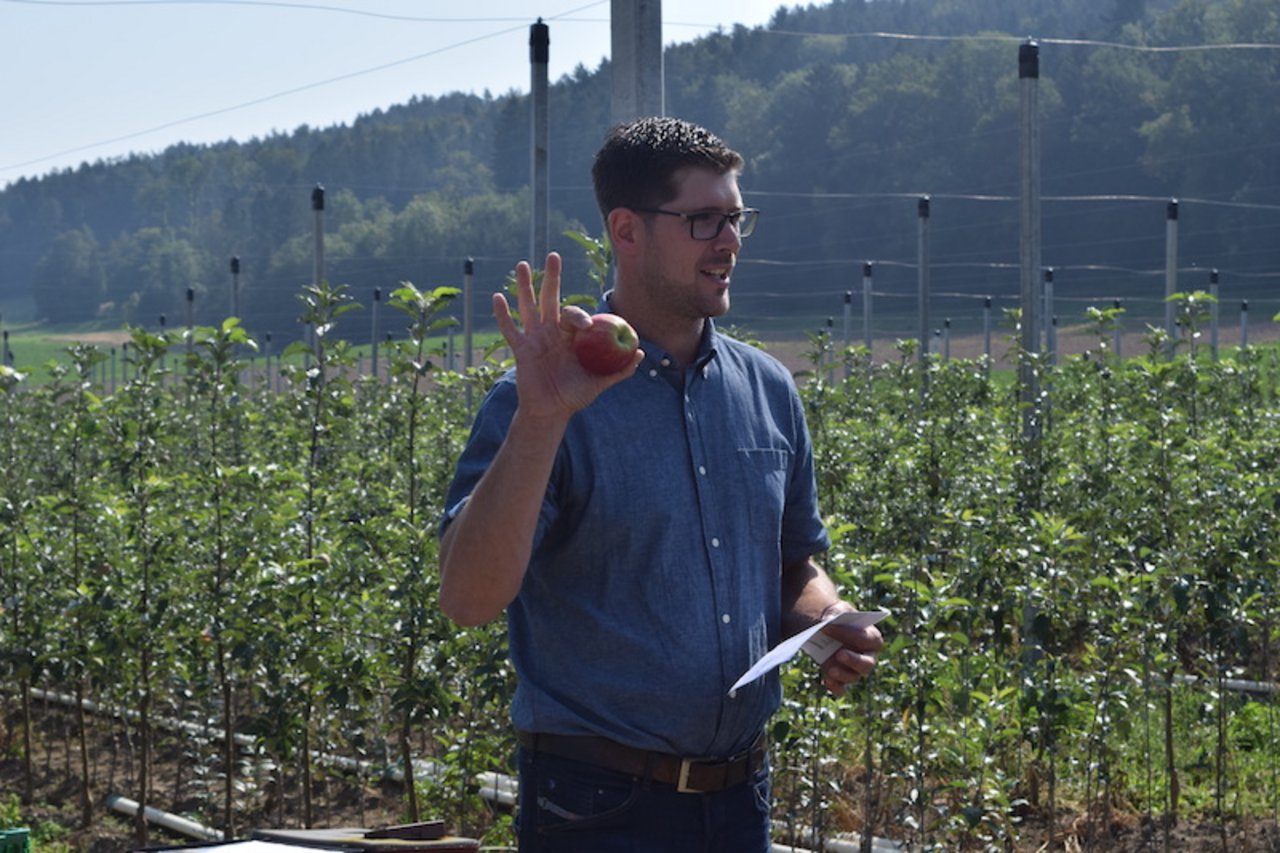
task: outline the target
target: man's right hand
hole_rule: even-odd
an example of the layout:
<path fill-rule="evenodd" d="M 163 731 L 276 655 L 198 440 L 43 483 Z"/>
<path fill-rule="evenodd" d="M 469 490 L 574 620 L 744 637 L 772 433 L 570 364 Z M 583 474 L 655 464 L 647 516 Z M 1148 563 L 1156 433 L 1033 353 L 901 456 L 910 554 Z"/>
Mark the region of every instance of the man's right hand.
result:
<path fill-rule="evenodd" d="M 517 304 L 520 322 L 516 323 L 505 296 L 500 293 L 493 296 L 493 306 L 498 325 L 515 358 L 520 416 L 538 419 L 568 417 L 593 402 L 604 390 L 630 376 L 643 358 L 643 352 L 638 350 L 629 368 L 608 376 L 598 376 L 581 367 L 572 349 L 574 335 L 591 327 L 589 315 L 577 306 L 560 306 L 562 260 L 556 252 L 548 254 L 540 293 L 535 295 L 532 269 L 526 261 L 520 262 L 516 268 Z"/>

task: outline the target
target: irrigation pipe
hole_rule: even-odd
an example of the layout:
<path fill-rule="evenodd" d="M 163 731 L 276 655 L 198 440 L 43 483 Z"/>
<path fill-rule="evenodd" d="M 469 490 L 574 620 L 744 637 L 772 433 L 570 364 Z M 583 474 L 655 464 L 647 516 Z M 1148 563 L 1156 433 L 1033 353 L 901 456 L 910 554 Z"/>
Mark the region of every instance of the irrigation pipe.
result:
<path fill-rule="evenodd" d="M 862 838 L 857 834 L 842 834 L 822 841 L 822 847 L 813 849 L 777 842 L 772 843 L 769 853 L 862 853 Z M 873 836 L 870 849 L 874 853 L 900 853 L 908 849 L 907 845 Z M 807 828 L 796 827 L 795 837 L 808 837 L 812 834 Z"/>
<path fill-rule="evenodd" d="M 319 752 L 315 757 L 316 764 L 334 767 L 366 776 L 378 776 L 393 781 L 404 782 L 404 770 L 396 765 L 386 765 Z M 225 735 L 223 731 L 209 726 L 166 717 L 156 717 L 151 720 L 153 725 L 168 730 L 220 741 Z M 135 710 L 104 706 L 90 699 L 85 699 L 81 701 L 81 708 L 91 713 L 112 716 L 133 722 L 138 721 L 139 715 Z M 31 687 L 31 695 L 35 698 L 71 707 L 76 705 L 75 696 Z M 435 777 L 444 770 L 438 763 L 425 761 L 414 761 L 415 772 L 420 778 Z M 255 745 L 255 737 L 245 734 L 235 734 L 232 739 L 238 747 L 251 748 Z"/>
<path fill-rule="evenodd" d="M 502 807 L 515 808 L 517 801 L 519 782 L 513 777 L 495 772 L 482 772 L 473 777 L 481 798 Z M 317 763 L 367 775 L 380 775 L 385 779 L 404 782 L 404 771 L 396 765 L 377 765 L 369 761 L 322 753 L 316 756 Z M 149 821 L 189 837 L 205 840 L 222 840 L 222 833 L 177 816 L 147 806 L 144 817 Z M 772 844 L 770 853 L 862 853 L 861 839 L 854 835 L 826 838 L 820 850 L 776 842 Z M 196 736 L 218 739 L 224 736 L 222 731 L 207 726 L 166 717 L 157 717 L 152 722 L 159 727 Z M 139 713 L 131 710 L 105 706 L 85 698 L 80 704 L 87 711 L 135 721 Z M 77 704 L 74 696 L 33 687 L 30 692 L 34 698 L 73 707 Z M 118 795 L 111 795 L 106 802 L 110 809 L 135 816 L 139 805 L 134 801 Z M 903 847 L 886 839 L 872 838 L 871 853 L 898 853 Z M 442 772 L 439 763 L 414 761 L 415 770 L 431 775 Z M 250 735 L 236 734 L 233 741 L 239 746 L 252 747 L 255 739 Z M 798 826 L 793 838 L 813 837 L 812 831 Z"/>
<path fill-rule="evenodd" d="M 220 841 L 224 839 L 223 832 L 202 825 L 177 815 L 165 812 L 149 806 L 144 809 L 144 819 L 148 822 L 162 827 L 185 837 L 203 841 Z M 132 817 L 137 816 L 139 805 L 136 801 L 117 794 L 110 794 L 106 799 L 106 806 L 111 810 Z"/>
<path fill-rule="evenodd" d="M 1280 691 L 1280 685 L 1273 682 L 1265 682 L 1237 679 L 1224 679 L 1222 683 L 1225 688 L 1235 691 L 1267 695 L 1273 695 Z M 1217 686 L 1217 680 L 1213 678 L 1191 675 L 1182 674 L 1174 676 L 1174 680 L 1180 683 L 1213 687 Z"/>

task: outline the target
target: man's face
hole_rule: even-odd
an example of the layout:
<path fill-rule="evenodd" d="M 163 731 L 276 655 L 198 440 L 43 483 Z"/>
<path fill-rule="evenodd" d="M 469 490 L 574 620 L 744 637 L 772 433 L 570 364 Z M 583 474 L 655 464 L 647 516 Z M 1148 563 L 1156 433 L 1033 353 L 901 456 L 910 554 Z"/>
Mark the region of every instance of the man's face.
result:
<path fill-rule="evenodd" d="M 713 240 L 700 240 L 692 238 L 689 220 L 672 215 L 652 214 L 646 226 L 647 240 L 641 273 L 650 303 L 688 320 L 719 316 L 728 311 L 730 279 L 742 241 L 735 227 L 727 223 Z M 743 203 L 735 173 L 718 174 L 709 169 L 687 168 L 676 173 L 677 196 L 661 206 L 662 210 L 688 214 L 706 213 L 726 214 L 741 210 Z"/>

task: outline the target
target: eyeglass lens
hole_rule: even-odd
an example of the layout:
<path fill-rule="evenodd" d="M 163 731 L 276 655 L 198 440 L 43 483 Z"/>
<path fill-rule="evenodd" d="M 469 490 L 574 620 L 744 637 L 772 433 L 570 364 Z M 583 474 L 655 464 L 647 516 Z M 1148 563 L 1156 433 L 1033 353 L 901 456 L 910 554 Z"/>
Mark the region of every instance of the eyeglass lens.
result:
<path fill-rule="evenodd" d="M 756 221 L 758 210 L 748 208 L 728 214 L 711 214 L 690 216 L 691 235 L 694 239 L 703 240 L 710 240 L 715 238 L 720 234 L 727 223 L 732 223 L 736 226 L 739 237 L 747 237 L 753 232 Z"/>

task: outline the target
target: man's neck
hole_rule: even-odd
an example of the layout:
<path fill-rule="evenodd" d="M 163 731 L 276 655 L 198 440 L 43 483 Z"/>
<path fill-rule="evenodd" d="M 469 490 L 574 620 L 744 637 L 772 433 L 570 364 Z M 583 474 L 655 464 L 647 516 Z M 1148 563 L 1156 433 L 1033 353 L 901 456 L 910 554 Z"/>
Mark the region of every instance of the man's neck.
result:
<path fill-rule="evenodd" d="M 691 364 L 696 357 L 706 324 L 705 317 L 689 320 L 673 318 L 652 310 L 640 300 L 639 304 L 628 295 L 615 290 L 610 293 L 609 310 L 625 318 L 636 330 L 640 337 L 662 348 L 682 367 Z"/>

